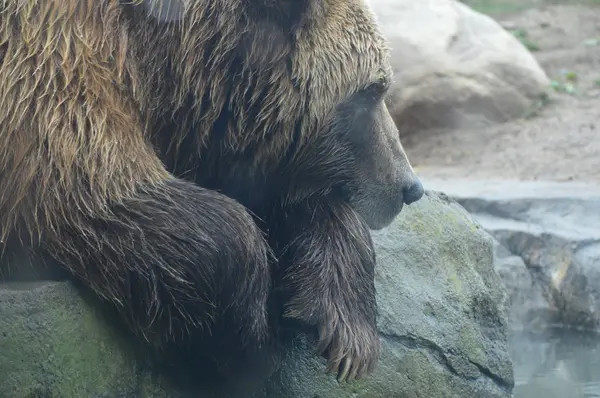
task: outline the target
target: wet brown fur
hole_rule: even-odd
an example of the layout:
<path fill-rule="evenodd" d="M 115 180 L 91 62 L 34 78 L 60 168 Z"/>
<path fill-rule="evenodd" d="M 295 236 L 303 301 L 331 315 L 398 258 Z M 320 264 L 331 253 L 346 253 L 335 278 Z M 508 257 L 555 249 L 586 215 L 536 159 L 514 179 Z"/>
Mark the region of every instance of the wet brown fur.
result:
<path fill-rule="evenodd" d="M 311 325 L 318 325 L 318 337 L 317 352 L 325 354 L 329 360 L 328 371 L 338 373 L 344 366 L 348 366 L 347 379 L 359 378 L 374 369 L 379 352 L 378 336 L 376 328 L 376 301 L 374 281 L 375 254 L 369 230 L 350 207 L 342 203 L 333 201 L 307 200 L 297 205 L 288 207 L 279 214 L 273 224 L 273 234 L 279 242 L 286 242 L 284 247 L 274 244 L 275 250 L 281 254 L 280 260 L 289 266 L 275 272 L 276 290 L 285 303 L 284 317 L 301 320 Z"/>
<path fill-rule="evenodd" d="M 358 0 L 289 1 L 237 0 L 190 1 L 182 20 L 166 24 L 149 17 L 141 1 L 95 0 L 16 0 L 0 2 L 0 46 L 3 56 L 0 72 L 0 229 L 2 242 L 16 239 L 37 252 L 57 260 L 101 296 L 117 306 L 133 330 L 157 346 L 185 339 L 209 327 L 216 318 L 232 315 L 246 345 L 261 346 L 269 336 L 266 303 L 271 287 L 270 249 L 248 208 L 263 219 L 265 232 L 281 231 L 281 239 L 270 235 L 269 242 L 281 258 L 279 287 L 291 297 L 285 313 L 320 328 L 321 349 L 329 352 L 330 364 L 336 370 L 348 358 L 353 375 L 372 370 L 379 348 L 375 327 L 372 244 L 362 221 L 345 205 L 310 199 L 330 194 L 338 165 L 324 170 L 323 160 L 344 162 L 329 145 L 327 156 L 314 150 L 324 143 L 319 135 L 333 121 L 335 107 L 374 82 L 388 78 L 387 50 L 368 9 Z M 292 178 L 313 172 L 316 181 L 302 184 Z M 250 190 L 240 191 L 236 186 L 247 180 Z M 307 292 L 322 301 L 312 307 Z M 307 223 L 296 237 L 290 230 L 298 231 L 298 224 Z M 281 193 L 268 187 L 282 183 Z M 301 221 L 311 214 L 313 223 Z M 321 273 L 318 281 L 312 268 Z"/>

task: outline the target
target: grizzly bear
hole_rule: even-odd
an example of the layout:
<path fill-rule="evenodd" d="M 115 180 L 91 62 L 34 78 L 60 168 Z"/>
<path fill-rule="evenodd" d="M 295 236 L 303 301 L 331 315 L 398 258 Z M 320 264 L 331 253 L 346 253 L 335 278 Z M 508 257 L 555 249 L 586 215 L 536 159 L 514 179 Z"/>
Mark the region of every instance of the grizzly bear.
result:
<path fill-rule="evenodd" d="M 375 254 L 368 230 L 386 227 L 403 208 L 423 196 L 423 188 L 408 162 L 384 100 L 392 77 L 386 44 L 364 0 L 32 0 L 2 2 L 0 18 L 0 213 L 3 253 L 24 249 L 45 260 L 55 262 L 102 299 L 115 307 L 131 330 L 150 346 L 164 350 L 202 341 L 228 361 L 234 352 L 252 352 L 270 344 L 280 319 L 293 319 L 318 332 L 318 351 L 328 359 L 328 368 L 342 380 L 353 380 L 371 372 L 379 357 L 374 279 Z"/>

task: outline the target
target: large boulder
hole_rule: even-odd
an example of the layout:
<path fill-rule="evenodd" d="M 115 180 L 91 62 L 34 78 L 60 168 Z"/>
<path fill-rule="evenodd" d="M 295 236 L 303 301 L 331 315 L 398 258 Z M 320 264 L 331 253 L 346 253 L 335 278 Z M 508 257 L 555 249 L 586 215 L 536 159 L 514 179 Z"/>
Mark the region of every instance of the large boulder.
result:
<path fill-rule="evenodd" d="M 374 233 L 378 258 L 376 279 L 379 307 L 379 329 L 383 347 L 380 364 L 374 374 L 363 381 L 340 385 L 331 377 L 324 374 L 323 360 L 312 356 L 313 344 L 305 335 L 298 335 L 287 348 L 281 368 L 254 398 L 336 397 L 465 397 L 469 396 L 510 397 L 514 383 L 512 365 L 508 352 L 507 321 L 505 314 L 506 292 L 493 267 L 492 239 L 459 205 L 440 195 L 428 193 L 422 200 L 406 209 L 388 229 Z M 200 391 L 176 391 L 139 361 L 121 336 L 101 321 L 94 306 L 82 298 L 69 282 L 46 282 L 31 284 L 0 284 L 0 396 L 8 398 L 32 396 L 81 397 L 183 397 L 213 396 Z"/>
<path fill-rule="evenodd" d="M 511 397 L 513 373 L 507 345 L 507 324 L 504 312 L 506 297 L 502 283 L 493 268 L 492 239 L 459 205 L 430 192 L 419 202 L 407 208 L 388 229 L 373 233 L 378 257 L 376 280 L 379 308 L 379 329 L 384 348 L 379 368 L 372 377 L 361 383 L 340 387 L 330 378 L 322 375 L 322 367 L 309 353 L 309 348 L 303 344 L 293 351 L 283 369 L 262 397 L 318 397 L 322 398 L 379 397 Z"/>
<path fill-rule="evenodd" d="M 544 327 L 556 324 L 585 329 L 600 330 L 600 246 L 600 186 L 573 182 L 466 181 L 451 180 L 439 181 L 430 180 L 427 185 L 444 191 L 464 206 L 483 227 L 497 239 L 497 268 L 508 288 L 512 302 L 513 323 L 515 328 Z"/>
<path fill-rule="evenodd" d="M 491 18 L 475 11 L 455 0 L 369 0 L 390 43 L 392 52 L 392 63 L 396 76 L 389 100 L 389 108 L 402 133 L 410 133 L 416 130 L 441 127 L 454 128 L 501 122 L 523 116 L 538 104 L 547 91 L 550 81 L 531 53 L 512 35 Z"/>

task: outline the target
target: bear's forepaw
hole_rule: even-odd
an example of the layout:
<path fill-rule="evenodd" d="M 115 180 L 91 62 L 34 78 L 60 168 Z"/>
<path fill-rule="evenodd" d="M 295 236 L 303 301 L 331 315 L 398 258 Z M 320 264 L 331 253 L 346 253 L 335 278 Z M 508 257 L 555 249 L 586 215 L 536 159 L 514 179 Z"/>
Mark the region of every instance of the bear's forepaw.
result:
<path fill-rule="evenodd" d="M 367 322 L 347 322 L 342 318 L 337 321 L 325 320 L 318 325 L 319 340 L 317 346 L 317 352 L 328 360 L 326 373 L 336 375 L 338 382 L 358 380 L 373 371 L 379 359 L 380 345 L 379 336 L 375 325 L 371 325 Z"/>

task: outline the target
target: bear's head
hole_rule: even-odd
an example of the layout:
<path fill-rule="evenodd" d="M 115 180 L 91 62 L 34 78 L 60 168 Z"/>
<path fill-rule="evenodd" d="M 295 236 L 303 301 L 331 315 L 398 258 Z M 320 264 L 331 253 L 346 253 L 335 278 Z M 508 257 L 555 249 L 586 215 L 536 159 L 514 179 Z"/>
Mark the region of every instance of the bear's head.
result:
<path fill-rule="evenodd" d="M 215 185 L 251 208 L 268 198 L 278 197 L 281 202 L 292 203 L 314 195 L 337 195 L 347 201 L 372 229 L 379 229 L 389 224 L 405 205 L 414 202 L 423 195 L 423 188 L 413 170 L 401 145 L 397 129 L 384 102 L 392 77 L 387 45 L 377 25 L 374 15 L 363 0 L 146 0 L 154 17 L 170 25 L 176 20 L 184 44 L 175 56 L 185 93 L 178 93 L 176 98 L 185 98 L 191 90 L 195 102 L 203 107 L 193 122 L 197 131 L 212 131 L 212 136 L 200 140 L 209 153 L 203 159 L 215 159 L 217 166 L 204 164 L 206 170 L 211 168 L 219 183 Z"/>
<path fill-rule="evenodd" d="M 388 47 L 377 26 L 374 16 L 363 0 L 314 0 L 301 2 L 299 13 L 288 12 L 292 19 L 287 26 L 294 26 L 289 62 L 293 84 L 304 107 L 306 116 L 302 120 L 304 130 L 294 138 L 300 140 L 291 165 L 297 168 L 290 179 L 296 188 L 289 192 L 311 195 L 317 187 L 343 196 L 372 229 L 379 229 L 389 224 L 405 204 L 414 202 L 423 196 L 423 187 L 414 172 L 401 145 L 398 132 L 384 101 L 393 76 L 389 62 Z M 294 2 L 274 1 L 273 4 L 290 4 Z"/>

